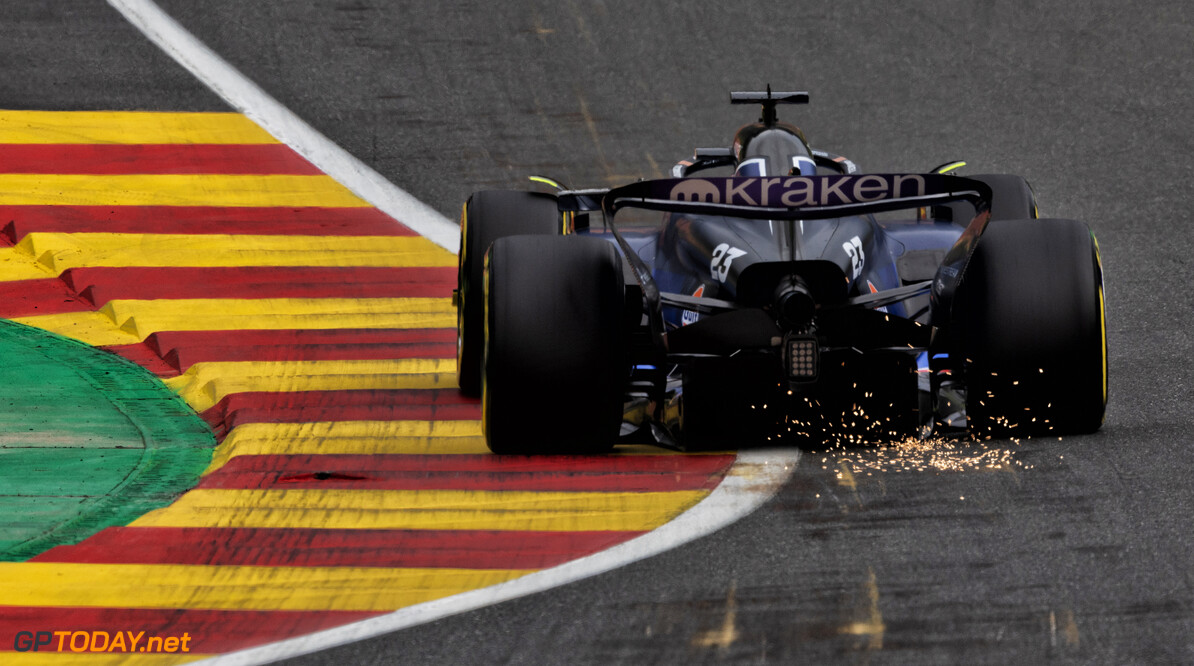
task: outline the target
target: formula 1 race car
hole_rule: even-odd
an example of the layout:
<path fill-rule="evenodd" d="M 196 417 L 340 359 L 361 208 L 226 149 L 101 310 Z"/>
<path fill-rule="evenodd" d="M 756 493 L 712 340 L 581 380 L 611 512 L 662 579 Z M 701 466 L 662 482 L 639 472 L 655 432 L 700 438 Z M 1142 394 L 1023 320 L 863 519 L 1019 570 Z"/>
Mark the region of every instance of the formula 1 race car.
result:
<path fill-rule="evenodd" d="M 807 103 L 808 94 L 767 92 L 731 93 L 731 104 L 761 104 L 762 118 L 739 129 L 729 149 L 700 149 L 674 167 L 671 178 L 640 181 L 612 189 L 476 192 L 463 207 L 458 282 L 458 377 L 462 392 L 482 395 L 483 427 L 489 447 L 496 453 L 588 453 L 609 450 L 615 443 L 648 442 L 683 449 L 829 441 L 871 442 L 930 436 L 1015 437 L 1093 432 L 1102 424 L 1107 398 L 1107 354 L 1102 271 L 1097 244 L 1085 223 L 1063 219 L 1039 219 L 1033 192 L 1023 178 L 1010 175 L 953 176 L 960 161 L 922 173 L 862 174 L 849 159 L 809 147 L 801 130 L 777 120 L 776 105 Z"/>

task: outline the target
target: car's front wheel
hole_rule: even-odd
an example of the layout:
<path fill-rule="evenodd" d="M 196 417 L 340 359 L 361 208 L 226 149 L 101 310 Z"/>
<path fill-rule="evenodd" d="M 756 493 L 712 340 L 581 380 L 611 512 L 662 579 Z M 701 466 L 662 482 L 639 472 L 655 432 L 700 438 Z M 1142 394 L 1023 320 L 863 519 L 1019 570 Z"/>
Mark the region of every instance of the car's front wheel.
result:
<path fill-rule="evenodd" d="M 966 177 L 970 179 L 980 181 L 988 185 L 992 191 L 991 212 L 991 220 L 1037 219 L 1038 211 L 1034 194 L 1028 182 L 1020 176 L 1007 174 L 980 174 Z M 952 221 L 963 226 L 967 225 L 976 214 L 975 205 L 966 201 L 957 201 L 944 206 L 949 210 Z"/>
<path fill-rule="evenodd" d="M 482 273 L 485 253 L 495 239 L 518 234 L 535 234 L 554 235 L 562 232 L 562 217 L 553 196 L 521 191 L 481 191 L 473 194 L 464 206 L 461 218 L 461 245 L 458 263 L 457 304 L 457 376 L 460 389 L 465 395 L 479 395 L 483 344 L 483 326 Z"/>

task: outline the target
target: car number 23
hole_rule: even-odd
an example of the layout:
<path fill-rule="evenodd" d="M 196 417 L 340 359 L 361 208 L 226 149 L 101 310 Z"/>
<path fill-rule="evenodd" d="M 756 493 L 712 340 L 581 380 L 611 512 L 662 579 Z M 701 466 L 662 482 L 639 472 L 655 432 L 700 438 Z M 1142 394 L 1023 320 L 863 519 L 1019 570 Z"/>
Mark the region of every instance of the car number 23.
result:
<path fill-rule="evenodd" d="M 745 251 L 731 246 L 727 243 L 722 243 L 714 249 L 711 260 L 711 273 L 713 278 L 720 282 L 724 283 L 728 275 L 731 264 L 735 258 L 745 255 Z"/>

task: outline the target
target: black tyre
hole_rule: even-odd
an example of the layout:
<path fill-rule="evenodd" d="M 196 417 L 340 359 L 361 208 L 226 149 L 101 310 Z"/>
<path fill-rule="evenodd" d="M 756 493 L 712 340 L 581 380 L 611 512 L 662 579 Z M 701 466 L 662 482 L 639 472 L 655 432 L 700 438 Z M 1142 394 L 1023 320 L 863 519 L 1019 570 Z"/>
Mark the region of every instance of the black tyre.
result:
<path fill-rule="evenodd" d="M 999 220 L 988 224 L 961 279 L 954 300 L 953 317 L 962 356 L 966 359 L 967 413 L 971 433 L 981 438 L 1088 433 L 1097 430 L 1103 421 L 1107 397 L 1107 358 L 1102 271 L 1096 243 L 1086 224 L 1071 220 Z"/>
<path fill-rule="evenodd" d="M 480 394 L 480 381 L 483 345 L 483 319 L 482 276 L 484 256 L 492 242 L 501 237 L 523 234 L 555 235 L 562 232 L 562 216 L 553 197 L 530 192 L 512 191 L 481 191 L 473 194 L 465 205 L 461 219 L 461 240 L 458 267 L 457 304 L 457 378 L 462 393 L 475 396 Z"/>
<path fill-rule="evenodd" d="M 1038 214 L 1034 195 L 1028 183 L 1021 176 L 1001 174 L 983 174 L 965 177 L 986 183 L 993 192 L 991 212 L 991 220 L 1013 220 L 1036 219 Z M 947 204 L 947 208 L 951 211 L 951 220 L 962 225 L 968 224 L 976 214 L 973 204 L 963 201 Z"/>
<path fill-rule="evenodd" d="M 612 244 L 594 237 L 572 236 L 519 236 L 500 239 L 492 244 L 486 263 L 486 345 L 482 381 L 483 428 L 489 448 L 496 453 L 545 454 L 595 453 L 611 449 L 621 424 L 624 391 L 629 369 L 623 311 L 625 295 L 620 255 Z"/>

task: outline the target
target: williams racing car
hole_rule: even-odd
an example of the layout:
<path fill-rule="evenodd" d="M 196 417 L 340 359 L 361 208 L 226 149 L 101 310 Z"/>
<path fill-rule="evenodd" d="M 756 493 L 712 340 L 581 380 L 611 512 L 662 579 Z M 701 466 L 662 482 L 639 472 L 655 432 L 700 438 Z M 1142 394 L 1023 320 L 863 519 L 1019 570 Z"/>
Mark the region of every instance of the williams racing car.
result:
<path fill-rule="evenodd" d="M 1092 432 L 1102 424 L 1107 398 L 1107 353 L 1102 270 L 1096 241 L 1084 222 L 1039 218 L 1033 192 L 1023 178 L 1010 175 L 957 176 L 955 162 L 921 173 L 862 173 L 849 159 L 810 147 L 800 129 L 777 120 L 777 105 L 807 103 L 808 94 L 772 92 L 731 93 L 732 104 L 761 104 L 762 118 L 737 130 L 730 148 L 700 149 L 674 167 L 670 178 L 641 181 L 610 189 L 568 190 L 543 177 L 551 191 L 480 191 L 463 206 L 457 291 L 459 386 L 464 393 L 482 396 L 483 430 L 495 453 L 587 453 L 604 451 L 619 443 L 646 442 L 686 449 L 783 442 L 888 441 L 915 436 L 1017 437 Z"/>

